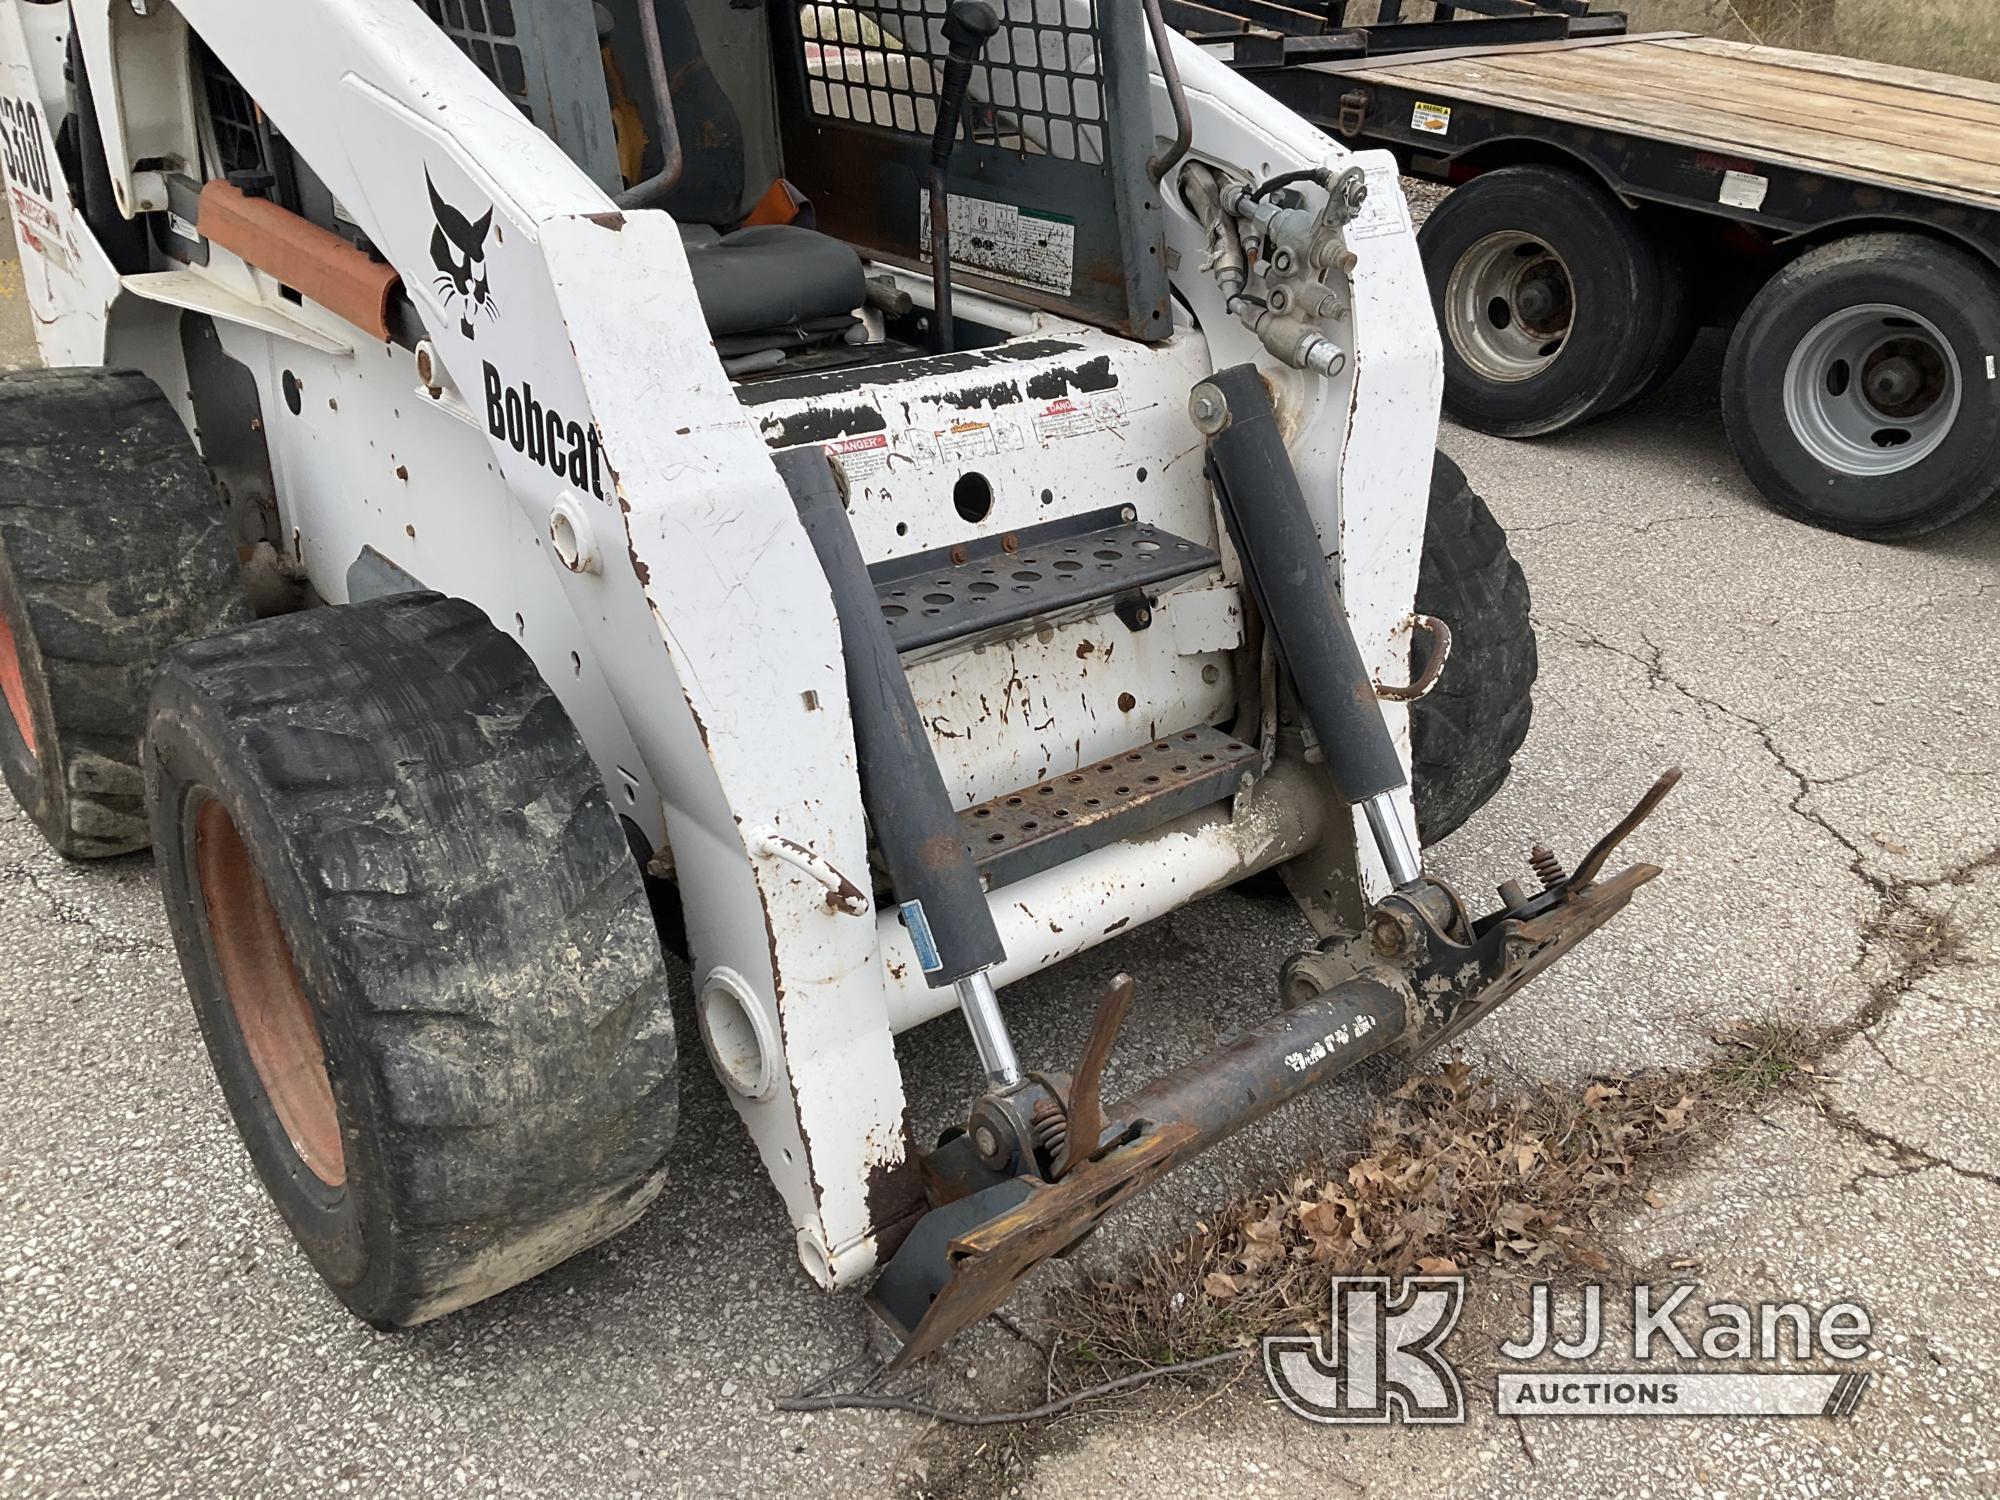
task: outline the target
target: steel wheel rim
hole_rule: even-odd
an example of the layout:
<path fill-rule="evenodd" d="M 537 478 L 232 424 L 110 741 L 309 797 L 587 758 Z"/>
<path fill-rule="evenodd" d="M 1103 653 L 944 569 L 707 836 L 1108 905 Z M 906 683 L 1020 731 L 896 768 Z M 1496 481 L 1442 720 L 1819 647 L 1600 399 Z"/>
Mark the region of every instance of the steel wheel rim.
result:
<path fill-rule="evenodd" d="M 1480 376 L 1495 383 L 1512 384 L 1531 379 L 1553 364 L 1567 344 L 1576 314 L 1574 282 L 1565 260 L 1543 241 L 1520 231 L 1506 231 L 1486 236 L 1461 255 L 1449 275 L 1445 294 L 1446 326 L 1455 350 Z"/>
<path fill-rule="evenodd" d="M 1785 415 L 1793 435 L 1818 463 L 1848 477 L 1880 477 L 1904 472 L 1933 455 L 1953 431 L 1963 402 L 1963 386 L 1950 344 L 1931 321 L 1906 308 L 1883 302 L 1850 306 L 1822 320 L 1795 348 L 1784 378 Z"/>
<path fill-rule="evenodd" d="M 317 1024 L 264 881 L 235 822 L 219 799 L 205 793 L 192 815 L 195 872 L 205 911 L 207 939 L 238 1033 L 270 1107 L 299 1161 L 326 1187 L 339 1188 L 346 1182 L 344 1144 Z"/>
<path fill-rule="evenodd" d="M 26 675 L 12 623 L 4 610 L 0 610 L 0 698 L 20 740 L 31 758 L 38 754 L 32 712 L 28 694 Z"/>

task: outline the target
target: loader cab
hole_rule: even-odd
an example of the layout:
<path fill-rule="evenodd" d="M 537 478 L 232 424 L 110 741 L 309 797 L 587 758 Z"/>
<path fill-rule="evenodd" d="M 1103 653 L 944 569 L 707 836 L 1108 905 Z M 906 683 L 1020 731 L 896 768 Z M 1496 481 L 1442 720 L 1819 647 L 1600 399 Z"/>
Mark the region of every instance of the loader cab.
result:
<path fill-rule="evenodd" d="M 943 65 L 945 0 L 668 0 L 599 0 L 593 4 L 526 6 L 510 0 L 416 0 L 496 85 L 614 198 L 671 214 L 680 226 L 704 315 L 726 367 L 737 380 L 925 357 L 930 340 L 928 173 Z M 987 346 L 1028 332 L 1038 312 L 1150 342 L 1171 332 L 1161 210 L 1144 166 L 1153 150 L 1141 8 L 1102 0 L 992 0 L 1001 24 L 975 68 L 947 179 L 954 285 L 967 289 L 953 324 L 957 349 Z M 669 98 L 658 97 L 647 26 L 657 25 Z"/>

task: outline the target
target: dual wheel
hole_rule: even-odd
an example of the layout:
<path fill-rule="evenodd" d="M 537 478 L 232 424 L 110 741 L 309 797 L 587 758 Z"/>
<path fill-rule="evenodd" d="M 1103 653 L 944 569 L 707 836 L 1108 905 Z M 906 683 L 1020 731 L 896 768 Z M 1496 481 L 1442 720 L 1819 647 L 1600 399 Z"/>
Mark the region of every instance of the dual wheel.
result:
<path fill-rule="evenodd" d="M 1770 502 L 1796 519 L 1878 541 L 1920 536 L 1972 512 L 2000 489 L 2000 390 L 1989 363 L 2000 342 L 2000 276 L 1965 250 L 1913 233 L 1867 233 L 1807 250 L 1764 284 L 1734 328 L 1723 375 L 1722 406 L 1729 439 L 1747 473 Z M 1672 239 L 1580 173 L 1539 166 L 1495 170 L 1456 190 L 1434 213 L 1419 237 L 1444 342 L 1447 410 L 1465 425 L 1510 438 L 1548 435 L 1613 412 L 1664 384 L 1684 359 L 1700 321 L 1688 260 Z"/>
<path fill-rule="evenodd" d="M 252 622 L 214 486 L 173 410 L 138 373 L 79 370 L 0 376 L 0 765 L 17 800 L 58 851 L 102 858 L 151 846 L 198 1024 L 232 1118 L 275 1205 L 315 1268 L 353 1313 L 382 1327 L 418 1323 L 521 1282 L 631 1223 L 660 1191 L 677 1118 L 676 1043 L 664 960 L 637 864 L 577 731 L 520 646 L 468 603 L 420 593 Z"/>

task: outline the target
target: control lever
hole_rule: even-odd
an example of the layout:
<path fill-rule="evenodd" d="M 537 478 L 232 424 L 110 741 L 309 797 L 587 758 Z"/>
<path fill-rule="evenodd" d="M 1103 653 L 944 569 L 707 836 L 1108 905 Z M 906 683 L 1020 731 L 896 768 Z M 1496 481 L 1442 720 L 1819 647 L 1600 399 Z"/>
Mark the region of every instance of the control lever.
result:
<path fill-rule="evenodd" d="M 973 68 L 1000 24 L 993 8 L 982 0 L 952 0 L 942 28 L 949 49 L 939 94 L 929 173 L 930 249 L 934 298 L 933 351 L 947 353 L 954 348 L 949 212 L 945 173 L 954 149 Z"/>

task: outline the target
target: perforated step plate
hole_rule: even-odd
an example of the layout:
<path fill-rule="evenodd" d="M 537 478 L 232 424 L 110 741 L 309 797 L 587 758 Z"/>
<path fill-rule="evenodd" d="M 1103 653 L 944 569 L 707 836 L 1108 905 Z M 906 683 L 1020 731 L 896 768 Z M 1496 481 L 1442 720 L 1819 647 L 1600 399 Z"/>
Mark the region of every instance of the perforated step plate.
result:
<path fill-rule="evenodd" d="M 903 655 L 1025 622 L 1075 615 L 1097 604 L 1217 567 L 1219 560 L 1214 549 L 1127 517 L 1130 512 L 1114 507 L 1009 533 L 880 563 L 869 568 L 893 640 Z"/>
<path fill-rule="evenodd" d="M 1027 788 L 965 809 L 959 816 L 966 841 L 979 868 L 993 886 L 1000 886 L 1141 833 L 1235 794 L 1242 775 L 1260 760 L 1258 750 L 1213 728 L 1204 726 L 1180 731 Z"/>

